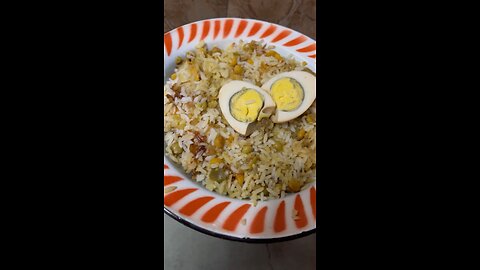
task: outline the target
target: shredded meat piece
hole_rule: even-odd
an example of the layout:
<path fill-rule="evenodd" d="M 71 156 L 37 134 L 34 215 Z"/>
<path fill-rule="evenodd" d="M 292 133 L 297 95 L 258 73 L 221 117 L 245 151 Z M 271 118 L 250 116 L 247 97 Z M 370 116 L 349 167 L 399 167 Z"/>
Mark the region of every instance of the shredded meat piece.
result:
<path fill-rule="evenodd" d="M 203 143 L 207 141 L 207 137 L 203 135 L 201 135 L 197 130 L 196 132 L 195 130 L 194 135 L 195 133 L 194 142 L 201 143 Z"/>
<path fill-rule="evenodd" d="M 199 145 L 206 142 L 207 141 L 207 137 L 202 135 L 197 131 L 194 132 L 195 135 L 193 139 L 193 144 L 191 144 L 189 150 L 190 148 L 191 153 L 197 158 L 207 151 L 205 150 L 207 150 L 205 145 Z"/>
<path fill-rule="evenodd" d="M 172 89 L 175 93 L 174 97 L 177 98 L 181 98 L 183 97 L 180 92 L 181 92 L 181 88 L 180 88 L 179 84 L 174 84 L 172 87 Z"/>
<path fill-rule="evenodd" d="M 192 144 L 191 144 L 189 148 L 190 152 L 193 154 L 195 158 L 198 158 L 206 152 L 206 147 L 204 145 Z"/>

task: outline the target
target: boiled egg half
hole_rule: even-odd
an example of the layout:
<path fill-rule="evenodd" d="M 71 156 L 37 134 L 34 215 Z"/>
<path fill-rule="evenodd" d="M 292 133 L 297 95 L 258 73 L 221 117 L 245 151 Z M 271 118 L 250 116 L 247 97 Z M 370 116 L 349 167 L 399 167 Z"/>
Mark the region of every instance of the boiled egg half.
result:
<path fill-rule="evenodd" d="M 261 119 L 270 117 L 275 111 L 275 103 L 270 95 L 264 90 L 250 83 L 242 81 L 231 81 L 222 87 L 219 92 L 219 103 L 222 113 L 229 124 L 235 131 L 245 136 L 251 135 L 256 128 L 258 123 Z"/>
<path fill-rule="evenodd" d="M 312 104 L 316 98 L 316 77 L 308 72 L 300 71 L 293 71 L 289 72 L 281 73 L 272 78 L 263 85 L 262 88 L 269 92 L 276 106 L 276 110 L 270 119 L 275 123 L 281 123 L 289 121 L 303 114 Z"/>

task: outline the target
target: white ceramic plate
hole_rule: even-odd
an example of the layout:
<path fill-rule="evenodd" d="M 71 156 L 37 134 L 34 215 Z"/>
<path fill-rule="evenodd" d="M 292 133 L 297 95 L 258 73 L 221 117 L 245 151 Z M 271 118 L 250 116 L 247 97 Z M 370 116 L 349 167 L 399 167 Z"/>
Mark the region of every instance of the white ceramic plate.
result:
<path fill-rule="evenodd" d="M 167 214 L 186 225 L 205 233 L 228 239 L 252 242 L 264 242 L 296 238 L 314 232 L 316 228 L 316 182 L 312 183 L 305 189 L 299 193 L 287 195 L 285 198 L 260 202 L 255 207 L 248 201 L 229 198 L 210 191 L 190 180 L 181 167 L 171 162 L 164 154 L 164 210 Z M 268 44 L 276 46 L 275 50 L 283 56 L 293 55 L 297 61 L 305 61 L 310 69 L 316 73 L 316 41 L 302 34 L 288 28 L 274 24 L 257 20 L 230 18 L 221 18 L 196 22 L 180 27 L 169 32 L 164 35 L 164 84 L 175 68 L 175 60 L 177 56 L 184 57 L 187 52 L 195 49 L 196 45 L 203 39 L 210 49 L 214 46 L 224 48 L 231 43 L 240 41 L 263 40 Z M 294 210 L 298 213 L 296 219 L 292 218 Z"/>

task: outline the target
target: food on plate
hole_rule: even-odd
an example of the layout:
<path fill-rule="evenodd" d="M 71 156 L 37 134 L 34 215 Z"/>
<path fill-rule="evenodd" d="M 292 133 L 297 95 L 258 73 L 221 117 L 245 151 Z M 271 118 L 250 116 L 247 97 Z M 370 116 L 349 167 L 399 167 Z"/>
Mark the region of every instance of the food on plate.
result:
<path fill-rule="evenodd" d="M 274 123 L 280 123 L 289 121 L 303 114 L 312 104 L 316 98 L 316 77 L 308 72 L 300 71 L 293 71 L 291 72 L 282 73 L 275 76 L 265 83 L 262 87 L 270 93 L 276 105 L 277 109 L 275 113 L 271 118 Z"/>
<path fill-rule="evenodd" d="M 223 115 L 231 127 L 240 134 L 247 136 L 252 133 L 260 120 L 264 118 L 269 118 L 275 109 L 275 103 L 266 91 L 250 83 L 241 81 L 231 81 L 222 87 L 219 92 L 218 101 Z"/>
<path fill-rule="evenodd" d="M 316 178 L 316 102 L 311 98 L 309 77 L 283 76 L 287 74 L 304 74 L 288 72 L 313 72 L 307 68 L 306 63 L 297 61 L 292 57 L 278 54 L 274 47 L 255 41 L 247 43 L 240 41 L 223 48 L 209 46 L 201 42 L 195 49 L 176 59 L 176 69 L 164 85 L 164 129 L 165 153 L 174 162 L 179 164 L 192 179 L 202 185 L 207 189 L 232 198 L 251 200 L 254 204 L 260 200 L 282 198 L 288 193 L 294 193 L 308 187 Z M 267 89 L 261 86 L 267 85 L 273 78 L 277 78 L 273 96 L 271 87 Z M 294 95 L 284 94 L 284 85 L 297 89 Z M 284 116 L 278 112 L 292 113 Z M 277 114 L 277 124 L 272 121 Z M 295 80 L 284 80 L 290 78 Z"/>

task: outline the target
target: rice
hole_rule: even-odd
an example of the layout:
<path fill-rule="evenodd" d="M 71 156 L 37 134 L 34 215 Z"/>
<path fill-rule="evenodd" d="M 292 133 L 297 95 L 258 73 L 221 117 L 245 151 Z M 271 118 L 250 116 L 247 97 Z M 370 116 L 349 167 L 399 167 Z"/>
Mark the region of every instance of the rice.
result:
<path fill-rule="evenodd" d="M 288 193 L 294 193 L 306 188 L 309 183 L 315 181 L 316 171 L 316 120 L 316 102 L 302 115 L 291 121 L 277 125 L 266 119 L 262 120 L 255 131 L 248 138 L 237 133 L 228 125 L 221 112 L 218 102 L 218 92 L 222 86 L 232 80 L 242 80 L 260 86 L 277 74 L 295 70 L 311 71 L 306 68 L 305 63 L 299 63 L 291 57 L 285 58 L 272 51 L 273 47 L 268 47 L 259 42 L 243 43 L 229 45 L 225 50 L 214 48 L 210 50 L 202 43 L 194 51 L 188 52 L 164 87 L 164 137 L 167 156 L 174 162 L 180 164 L 193 180 L 201 184 L 207 189 L 232 198 L 251 200 L 255 205 L 258 200 L 282 198 Z M 302 129 L 306 132 L 302 139 L 297 137 L 297 132 Z"/>
<path fill-rule="evenodd" d="M 164 193 L 169 193 L 173 191 L 178 187 L 174 186 L 170 186 L 165 188 L 164 189 Z"/>

